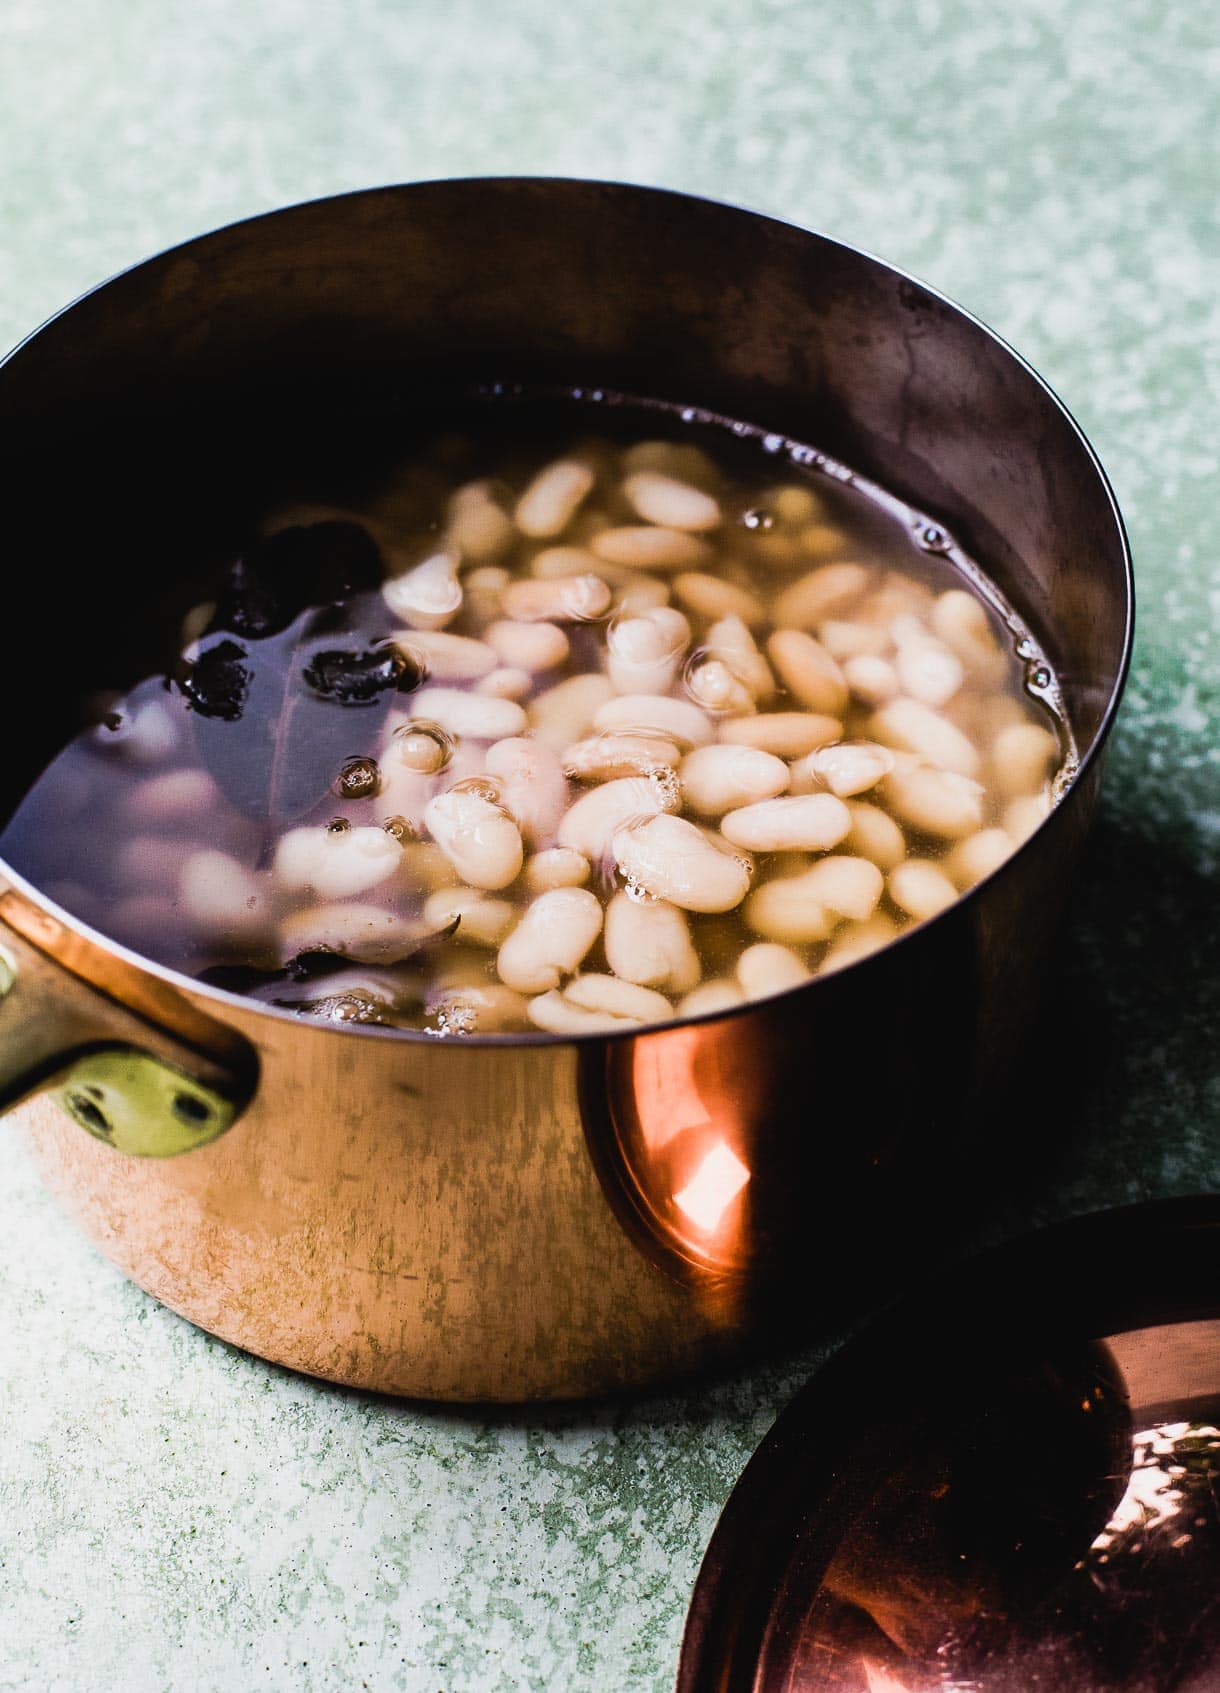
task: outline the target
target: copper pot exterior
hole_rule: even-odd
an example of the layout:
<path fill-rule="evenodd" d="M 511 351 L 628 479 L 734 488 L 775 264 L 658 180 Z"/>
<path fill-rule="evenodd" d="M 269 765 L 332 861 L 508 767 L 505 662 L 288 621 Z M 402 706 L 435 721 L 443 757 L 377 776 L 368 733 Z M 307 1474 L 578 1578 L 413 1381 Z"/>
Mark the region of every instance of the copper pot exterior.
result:
<path fill-rule="evenodd" d="M 1132 610 L 1129 562 L 1118 513 L 1089 448 L 1050 392 L 986 329 L 894 270 L 826 239 L 705 201 L 616 185 L 508 180 L 417 185 L 320 202 L 218 232 L 118 277 L 32 337 L 0 371 L 0 427 L 15 444 L 16 539 L 69 560 L 89 536 L 115 534 L 115 572 L 83 588 L 79 627 L 106 631 L 93 686 L 114 685 L 116 665 L 146 663 L 129 610 L 186 609 L 208 578 L 207 538 L 233 536 L 259 496 L 273 441 L 326 455 L 417 398 L 437 373 L 599 383 L 724 410 L 808 438 L 932 512 L 988 566 L 1034 624 L 1060 668 L 1085 764 L 1063 802 L 1015 858 L 959 905 L 864 964 L 743 1012 L 626 1037 L 462 1042 L 306 1025 L 141 965 L 52 911 L 37 890 L 17 886 L 0 912 L 0 955 L 21 953 L 7 1006 L 0 979 L 0 1105 L 27 1094 L 17 1113 L 45 1176 L 110 1259 L 165 1303 L 226 1340 L 296 1369 L 367 1388 L 442 1399 L 510 1400 L 580 1395 L 660 1380 L 729 1354 L 768 1327 L 792 1328 L 811 1312 L 783 1290 L 815 1283 L 824 1218 L 858 1218 L 865 1229 L 898 1205 L 928 1161 L 978 1131 L 1037 987 L 1036 969 L 1096 802 L 1101 746 L 1126 672 Z M 174 1157 L 129 1156 L 89 1134 L 45 1093 L 56 1044 L 48 1012 L 36 1064 L 13 1010 L 38 982 L 45 1006 L 80 1001 L 63 1050 L 151 1047 L 167 1071 L 231 1093 L 233 1126 Z M 73 727 L 53 714 L 15 752 L 0 818 Z M 167 568 L 165 539 L 187 509 L 203 539 Z M 17 582 L 15 617 L 39 614 L 47 576 Z M 65 479 L 81 496 L 49 537 L 45 513 Z"/>

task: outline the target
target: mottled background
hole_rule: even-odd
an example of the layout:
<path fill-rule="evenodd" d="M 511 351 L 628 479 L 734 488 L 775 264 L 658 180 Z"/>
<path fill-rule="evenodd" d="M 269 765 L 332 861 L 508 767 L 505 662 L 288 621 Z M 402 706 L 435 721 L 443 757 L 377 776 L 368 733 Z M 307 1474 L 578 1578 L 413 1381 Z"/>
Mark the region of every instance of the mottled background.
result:
<path fill-rule="evenodd" d="M 0 340 L 7 344 L 109 271 L 209 226 L 284 202 L 380 181 L 481 172 L 563 173 L 637 179 L 733 199 L 818 227 L 887 256 L 969 305 L 1027 354 L 1072 406 L 1111 472 L 1133 536 L 1141 595 L 1140 639 L 1085 890 L 1051 974 L 1094 1058 L 1067 1100 L 1028 1100 L 1033 1166 L 1013 1157 L 1003 1203 L 982 1208 L 971 1229 L 977 1240 L 1099 1204 L 1220 1187 L 1220 898 L 1220 708 L 1217 400 L 1220 395 L 1220 46 L 1208 6 L 1182 0 L 858 1 L 654 0 L 4 0 L 0 8 Z M 0 1184 L 0 1689 L 47 1693 L 388 1690 L 416 1693 L 667 1688 L 699 1555 L 736 1473 L 812 1359 L 644 1405 L 491 1420 L 374 1401 L 288 1377 L 195 1332 L 125 1283 L 59 1218 L 9 1140 Z"/>

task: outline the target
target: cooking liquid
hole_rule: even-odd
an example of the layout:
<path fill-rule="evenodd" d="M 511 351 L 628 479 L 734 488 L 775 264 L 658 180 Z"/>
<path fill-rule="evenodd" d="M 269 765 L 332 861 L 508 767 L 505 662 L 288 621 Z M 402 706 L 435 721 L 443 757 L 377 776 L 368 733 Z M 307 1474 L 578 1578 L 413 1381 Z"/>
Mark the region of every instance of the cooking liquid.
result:
<path fill-rule="evenodd" d="M 74 916 L 156 962 L 307 1015 L 453 1035 L 611 1027 L 716 1009 L 848 964 L 887 942 L 992 870 L 1044 816 L 1077 763 L 1055 675 L 1032 633 L 939 524 L 806 445 L 735 422 L 598 392 L 529 397 L 491 388 L 461 413 L 463 427 L 412 446 L 370 499 L 272 510 L 215 597 L 185 618 L 180 666 L 111 701 L 51 765 L 0 835 L 0 854 Z M 626 832 L 659 813 L 686 818 L 747 871 L 747 894 L 729 909 L 683 911 L 698 970 L 628 974 L 654 998 L 616 997 L 602 934 L 548 991 L 505 984 L 498 948 L 547 881 L 537 855 L 555 845 L 555 826 L 526 838 L 522 873 L 460 897 L 462 869 L 423 816 L 429 799 L 456 786 L 511 816 L 504 782 L 485 770 L 490 745 L 516 737 L 543 739 L 565 765 L 568 806 L 597 783 L 570 775 L 572 747 L 598 742 L 634 753 L 643 805 Z M 605 675 L 611 653 L 634 651 L 623 626 L 666 605 L 682 610 L 690 632 L 659 694 L 702 710 L 708 742 L 735 741 L 771 713 L 835 720 L 813 747 L 778 749 L 791 774 L 778 798 L 832 792 L 852 815 L 851 832 L 827 847 L 742 847 L 722 816 L 688 803 L 681 735 L 649 767 L 639 736 L 664 743 L 673 727 L 647 718 L 599 730 L 593 720 L 612 698 L 652 692 L 608 680 L 561 712 L 551 691 L 573 677 Z M 532 669 L 465 650 L 438 663 L 428 652 L 431 633 L 482 640 L 507 621 L 505 588 L 569 573 L 605 583 L 605 607 L 523 625 L 562 629 L 562 657 Z M 656 476 L 716 502 L 687 501 L 688 537 L 690 560 L 648 568 L 604 557 L 606 532 L 645 529 Z M 755 895 L 830 858 L 874 864 L 880 884 L 794 924 Z M 556 458 L 586 467 L 592 481 L 556 533 L 525 535 L 512 519 L 524 489 Z M 781 626 L 797 627 L 829 655 L 827 709 L 817 711 L 777 674 L 767 639 Z M 659 897 L 614 832 L 579 882 L 605 907 L 617 892 L 645 905 Z M 471 733 L 418 702 L 456 691 L 525 713 L 508 734 Z M 310 882 L 310 856 L 321 837 L 373 844 L 369 869 Z M 947 760 L 896 726 L 886 690 L 896 675 L 896 693 L 953 730 Z M 422 584 L 423 610 L 381 585 L 448 551 L 458 603 L 447 609 L 444 565 Z M 821 753 L 863 742 L 893 766 L 862 789 Z M 918 771 L 945 774 L 968 822 L 930 823 L 937 795 L 902 787 Z M 759 651 L 755 659 L 724 648 L 724 616 L 740 616 Z M 401 771 L 398 753 L 412 734 L 435 769 Z M 982 608 L 976 626 L 961 618 L 963 590 Z"/>

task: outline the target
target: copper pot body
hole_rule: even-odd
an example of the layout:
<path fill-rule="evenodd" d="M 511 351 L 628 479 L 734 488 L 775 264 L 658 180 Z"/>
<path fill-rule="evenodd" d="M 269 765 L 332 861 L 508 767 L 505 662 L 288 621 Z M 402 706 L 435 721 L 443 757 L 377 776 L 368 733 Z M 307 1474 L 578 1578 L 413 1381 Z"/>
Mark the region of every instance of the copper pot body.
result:
<path fill-rule="evenodd" d="M 0 1107 L 11 1107 L 47 1180 L 107 1256 L 167 1305 L 226 1340 L 291 1368 L 366 1388 L 440 1399 L 514 1400 L 583 1395 L 659 1381 L 732 1353 L 764 1331 L 806 1321 L 829 1218 L 873 1228 L 932 1159 L 979 1126 L 1037 986 L 1036 970 L 1096 801 L 1102 744 L 1125 677 L 1133 621 L 1130 562 L 1115 502 L 1087 442 L 1045 384 L 982 324 L 892 268 L 831 240 L 723 205 L 653 190 L 585 182 L 499 179 L 411 185 L 325 200 L 232 226 L 148 262 L 95 290 L 30 338 L 0 367 L 0 416 L 11 468 L 10 556 L 40 561 L 5 585 L 13 627 L 45 628 L 56 579 L 73 581 L 54 618 L 96 688 L 149 670 L 140 620 L 188 606 L 284 458 L 350 452 L 435 383 L 489 379 L 601 384 L 751 419 L 818 445 L 936 516 L 990 571 L 1038 632 L 1062 676 L 1083 765 L 1060 805 L 1016 856 L 954 908 L 863 963 L 766 1003 L 629 1037 L 519 1037 L 465 1041 L 307 1024 L 159 970 L 90 932 L 0 862 Z M 31 720 L 6 766 L 0 818 L 77 726 L 53 698 L 38 713 L 11 671 L 0 682 L 5 722 Z"/>

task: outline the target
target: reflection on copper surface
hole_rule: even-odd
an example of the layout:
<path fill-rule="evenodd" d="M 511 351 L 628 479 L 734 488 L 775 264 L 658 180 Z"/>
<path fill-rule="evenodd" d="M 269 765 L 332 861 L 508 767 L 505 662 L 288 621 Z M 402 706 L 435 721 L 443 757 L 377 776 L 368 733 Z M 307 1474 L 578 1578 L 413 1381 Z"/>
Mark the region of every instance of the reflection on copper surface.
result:
<path fill-rule="evenodd" d="M 691 1180 L 674 1195 L 674 1202 L 699 1229 L 709 1235 L 715 1232 L 732 1202 L 750 1179 L 750 1170 L 723 1140 L 718 1140 L 704 1156 Z"/>
<path fill-rule="evenodd" d="M 1128 1483 L 1116 1507 L 1067 1571 L 1046 1570 L 1044 1580 L 1019 1601 L 996 1605 L 996 1584 L 978 1570 L 963 1589 L 941 1563 L 942 1546 L 916 1539 L 905 1544 L 900 1560 L 888 1563 L 872 1537 L 881 1525 L 867 1513 L 848 1529 L 844 1544 L 810 1608 L 800 1676 L 791 1686 L 800 1693 L 1166 1693 L 1216 1693 L 1220 1686 L 1220 1428 L 1214 1420 L 1156 1423 L 1133 1435 Z M 929 1630 L 905 1629 L 894 1621 L 908 1618 L 913 1606 Z M 1061 1514 L 1069 1521 L 1074 1503 L 1065 1499 Z M 976 1602 L 962 1604 L 968 1589 Z"/>
<path fill-rule="evenodd" d="M 618 1054 L 618 1070 L 612 1068 L 607 1087 L 628 1190 L 649 1235 L 671 1256 L 718 1279 L 744 1265 L 747 1222 L 744 1194 L 752 1175 L 758 1109 L 736 1041 L 724 1031 L 705 1028 L 668 1030 L 636 1040 Z"/>
<path fill-rule="evenodd" d="M 863 1665 L 867 1689 L 867 1693 L 915 1693 L 914 1689 L 910 1688 L 908 1684 L 900 1681 L 890 1674 L 881 1666 L 865 1658 Z"/>
<path fill-rule="evenodd" d="M 677 1029 L 662 1041 L 646 1040 L 635 1043 L 632 1058 L 636 1098 L 647 1101 L 648 1108 L 640 1112 L 640 1131 L 644 1144 L 650 1153 L 657 1154 L 676 1136 L 686 1130 L 709 1125 L 709 1115 L 695 1079 L 695 1065 L 703 1032 L 699 1029 Z"/>

